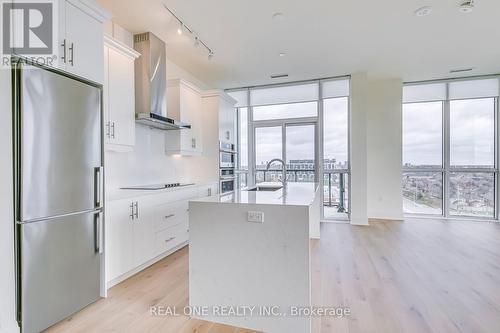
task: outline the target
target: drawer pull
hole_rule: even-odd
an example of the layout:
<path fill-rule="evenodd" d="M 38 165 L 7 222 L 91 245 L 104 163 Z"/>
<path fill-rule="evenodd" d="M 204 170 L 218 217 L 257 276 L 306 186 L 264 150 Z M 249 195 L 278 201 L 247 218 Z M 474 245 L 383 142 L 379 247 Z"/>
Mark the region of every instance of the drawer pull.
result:
<path fill-rule="evenodd" d="M 163 218 L 167 219 L 171 218 L 175 216 L 175 214 L 170 214 L 168 215 L 167 215 Z"/>
<path fill-rule="evenodd" d="M 170 237 L 170 238 L 165 240 L 165 243 L 167 243 L 175 239 L 177 237 Z"/>

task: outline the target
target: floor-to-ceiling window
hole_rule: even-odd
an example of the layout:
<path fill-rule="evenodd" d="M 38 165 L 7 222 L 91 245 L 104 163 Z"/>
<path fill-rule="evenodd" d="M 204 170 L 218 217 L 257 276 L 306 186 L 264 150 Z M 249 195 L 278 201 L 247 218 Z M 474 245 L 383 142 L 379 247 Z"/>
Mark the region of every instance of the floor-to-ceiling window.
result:
<path fill-rule="evenodd" d="M 323 82 L 322 87 L 323 140 L 323 148 L 322 152 L 323 166 L 324 210 L 324 217 L 328 219 L 344 219 L 348 218 L 349 210 L 349 178 L 350 174 L 349 153 L 349 105 L 350 103 L 349 98 L 350 88 L 348 80 L 333 80 Z"/>
<path fill-rule="evenodd" d="M 445 82 L 424 83 L 405 85 L 403 93 L 403 191 L 404 212 L 408 214 L 423 214 L 450 217 L 482 218 L 493 219 L 497 217 L 498 159 L 496 140 L 497 136 L 499 81 L 497 77 L 469 80 L 456 80 Z"/>
<path fill-rule="evenodd" d="M 288 182 L 320 182 L 323 186 L 323 214 L 326 219 L 347 219 L 349 211 L 349 177 L 350 173 L 349 158 L 349 78 L 330 79 L 228 90 L 229 94 L 238 101 L 238 132 L 239 168 L 246 177 L 240 176 L 240 186 L 248 186 L 265 181 L 283 181 L 283 162 L 274 159 L 283 160 L 287 173 L 286 178 Z"/>

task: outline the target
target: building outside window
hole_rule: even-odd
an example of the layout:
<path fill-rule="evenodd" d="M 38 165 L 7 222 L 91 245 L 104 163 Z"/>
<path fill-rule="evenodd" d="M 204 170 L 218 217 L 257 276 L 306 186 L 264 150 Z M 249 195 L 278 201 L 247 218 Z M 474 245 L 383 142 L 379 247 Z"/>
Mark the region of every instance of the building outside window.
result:
<path fill-rule="evenodd" d="M 277 182 L 282 181 L 282 163 L 273 159 L 280 159 L 285 163 L 287 172 L 287 182 L 323 182 L 323 216 L 327 219 L 347 219 L 349 212 L 349 104 L 350 81 L 348 77 L 322 80 L 229 90 L 228 94 L 237 100 L 239 168 L 240 187 L 250 186 L 265 181 Z"/>
<path fill-rule="evenodd" d="M 456 80 L 441 82 L 406 85 L 403 90 L 403 188 L 404 213 L 409 214 L 417 214 L 486 219 L 497 219 L 498 159 L 497 130 L 498 112 L 499 78 L 484 78 L 471 80 Z"/>

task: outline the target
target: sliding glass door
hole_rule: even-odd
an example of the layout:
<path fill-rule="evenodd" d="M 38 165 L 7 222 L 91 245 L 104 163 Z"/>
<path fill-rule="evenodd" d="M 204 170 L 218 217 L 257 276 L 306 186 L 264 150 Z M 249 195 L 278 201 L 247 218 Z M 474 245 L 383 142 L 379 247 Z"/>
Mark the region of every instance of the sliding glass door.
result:
<path fill-rule="evenodd" d="M 275 182 L 281 180 L 282 176 L 282 169 L 283 165 L 277 162 L 272 162 L 268 168 L 268 163 L 275 159 L 283 160 L 283 139 L 282 135 L 283 131 L 281 126 L 264 126 L 255 128 L 255 159 L 254 157 L 255 164 L 254 168 L 255 172 L 255 184 L 267 181 Z"/>
<path fill-rule="evenodd" d="M 321 214 L 326 219 L 345 220 L 349 219 L 349 185 L 350 181 L 349 144 L 349 134 L 350 118 L 349 109 L 350 81 L 348 77 L 326 79 L 234 89 L 227 92 L 237 101 L 238 119 L 238 138 L 240 186 L 251 186 L 263 181 L 279 181 L 283 178 L 282 171 L 283 166 L 281 162 L 272 162 L 267 169 L 269 161 L 276 158 L 285 161 L 288 182 L 317 182 L 323 185 L 321 193 L 323 204 Z"/>
<path fill-rule="evenodd" d="M 289 182 L 315 182 L 316 166 L 315 124 L 287 124 L 285 127 L 286 138 L 285 136 L 285 153 L 287 168 L 287 178 Z"/>
<path fill-rule="evenodd" d="M 255 163 L 255 183 L 265 182 L 281 182 L 283 177 L 283 164 L 279 161 L 272 161 L 278 159 L 286 163 L 287 177 L 287 182 L 315 182 L 317 173 L 316 166 L 317 155 L 316 152 L 316 123 L 291 123 L 283 121 L 278 124 L 276 122 L 264 123 L 260 122 L 255 127 L 255 155 L 254 159 Z"/>

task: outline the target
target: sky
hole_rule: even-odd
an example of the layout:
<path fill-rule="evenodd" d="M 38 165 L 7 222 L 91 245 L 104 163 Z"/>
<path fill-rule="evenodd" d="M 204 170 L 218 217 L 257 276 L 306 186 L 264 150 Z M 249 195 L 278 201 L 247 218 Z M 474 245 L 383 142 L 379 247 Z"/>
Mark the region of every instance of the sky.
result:
<path fill-rule="evenodd" d="M 494 166 L 494 98 L 484 98 L 482 99 L 456 100 L 450 102 L 450 164 L 458 166 Z M 443 126 L 442 122 L 443 102 L 428 102 L 426 103 L 412 103 L 403 105 L 403 164 L 434 166 L 440 167 L 442 163 L 442 138 Z M 345 162 L 348 156 L 348 98 L 333 98 L 324 100 L 324 158 Z M 287 127 L 287 159 L 314 159 L 314 126 Z M 269 127 L 256 129 L 256 151 L 257 165 L 265 163 L 274 158 L 282 158 L 282 132 L 281 127 Z M 314 116 L 316 112 L 316 102 L 300 103 L 254 107 L 255 114 L 258 119 L 280 119 L 288 117 Z M 247 134 L 246 129 L 246 123 L 243 123 L 241 143 L 246 147 Z M 242 166 L 247 165 L 247 149 L 242 149 Z M 246 118 L 246 108 L 242 116 Z"/>
<path fill-rule="evenodd" d="M 334 158 L 338 161 L 347 162 L 348 151 L 348 97 L 324 99 L 324 149 L 325 153 L 324 157 L 330 159 Z M 302 125 L 300 126 L 287 126 L 286 138 L 287 144 L 287 160 L 294 159 L 314 159 L 314 125 Z M 282 127 L 263 127 L 256 129 L 256 164 L 266 163 L 273 158 L 282 158 Z M 301 103 L 265 106 L 254 107 L 254 115 L 258 120 L 279 119 L 304 116 L 317 116 L 317 106 L 316 102 Z M 246 156 L 247 152 L 245 148 L 247 140 L 246 122 L 242 122 L 241 132 L 242 154 L 241 158 L 242 166 L 247 164 Z M 246 107 L 241 114 L 242 118 L 246 117 Z"/>
<path fill-rule="evenodd" d="M 494 166 L 494 98 L 481 99 L 459 100 L 450 102 L 450 164 L 458 166 Z M 409 103 L 403 106 L 403 164 L 409 163 L 413 165 L 429 165 L 440 166 L 442 162 L 442 102 Z"/>

